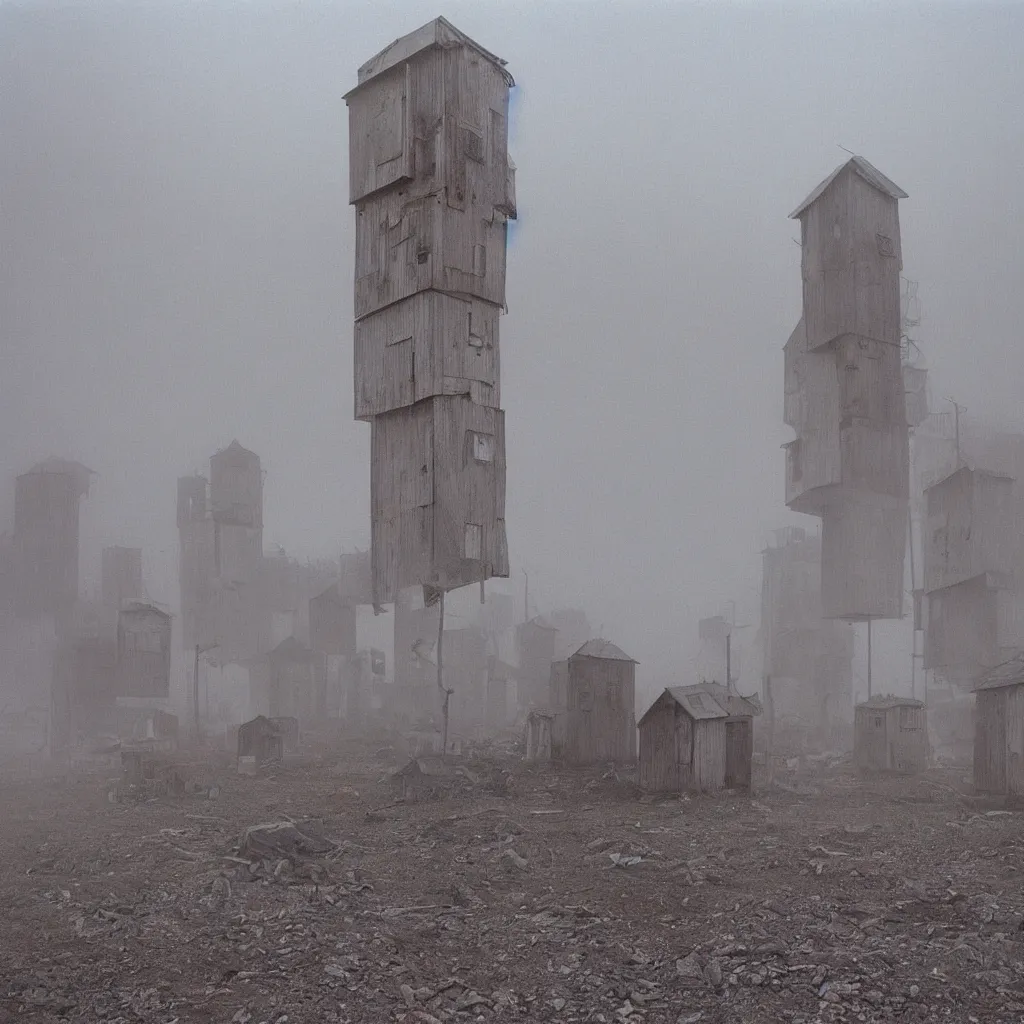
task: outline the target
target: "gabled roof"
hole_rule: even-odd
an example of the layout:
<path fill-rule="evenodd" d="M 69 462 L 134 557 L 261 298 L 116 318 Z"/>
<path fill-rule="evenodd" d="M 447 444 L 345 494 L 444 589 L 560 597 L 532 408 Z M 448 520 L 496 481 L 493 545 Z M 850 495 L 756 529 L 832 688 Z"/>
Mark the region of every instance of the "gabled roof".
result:
<path fill-rule="evenodd" d="M 289 660 L 302 661 L 311 659 L 313 653 L 293 636 L 288 636 L 266 655 L 274 660 Z"/>
<path fill-rule="evenodd" d="M 50 457 L 31 467 L 23 476 L 42 474 L 67 475 L 73 478 L 79 491 L 83 495 L 88 493 L 91 476 L 96 476 L 96 472 L 76 461 L 57 457 Z"/>
<path fill-rule="evenodd" d="M 975 691 L 983 691 L 1024 684 L 1024 654 L 1019 654 L 989 670 L 980 676 L 975 686 Z"/>
<path fill-rule="evenodd" d="M 357 86 L 344 96 L 346 100 L 361 87 L 377 76 L 407 61 L 424 50 L 433 47 L 445 48 L 460 45 L 466 46 L 474 50 L 483 58 L 500 69 L 510 88 L 515 83 L 505 66 L 507 62 L 488 51 L 455 27 L 443 17 L 438 17 L 420 28 L 397 39 L 360 67 L 357 73 Z"/>
<path fill-rule="evenodd" d="M 170 613 L 151 603 L 137 600 L 126 602 L 120 610 L 121 614 L 153 613 L 169 620 L 172 617 Z"/>
<path fill-rule="evenodd" d="M 637 664 L 637 662 L 615 645 L 605 640 L 599 639 L 593 639 L 588 641 L 575 652 L 571 657 L 588 657 L 606 660 L 616 660 Z"/>
<path fill-rule="evenodd" d="M 861 177 L 871 186 L 897 200 L 907 198 L 907 194 L 862 157 L 855 155 L 838 167 L 810 193 L 808 197 L 789 215 L 791 219 L 799 218 L 806 209 L 822 196 L 837 178 L 848 168 Z"/>
<path fill-rule="evenodd" d="M 971 466 L 966 462 L 948 474 L 923 489 L 928 491 L 942 487 L 959 475 L 963 474 L 1013 482 L 1014 478 L 1009 475 L 975 466 Z"/>
<path fill-rule="evenodd" d="M 231 443 L 226 447 L 216 452 L 211 458 L 215 458 L 226 455 L 236 455 L 240 454 L 252 458 L 258 458 L 257 454 L 240 445 L 237 439 L 233 439 Z"/>
<path fill-rule="evenodd" d="M 761 705 L 758 697 L 745 698 L 737 694 L 728 692 L 725 687 L 715 683 L 703 683 L 689 686 L 666 688 L 640 719 L 638 726 L 642 724 L 656 707 L 663 704 L 666 699 L 673 701 L 679 706 L 693 719 L 698 721 L 739 717 L 752 717 L 761 713 Z"/>
<path fill-rule="evenodd" d="M 915 699 L 889 694 L 884 695 L 876 695 L 866 701 L 859 703 L 855 707 L 873 710 L 887 710 L 899 707 L 924 708 L 925 704 L 921 701 Z"/>

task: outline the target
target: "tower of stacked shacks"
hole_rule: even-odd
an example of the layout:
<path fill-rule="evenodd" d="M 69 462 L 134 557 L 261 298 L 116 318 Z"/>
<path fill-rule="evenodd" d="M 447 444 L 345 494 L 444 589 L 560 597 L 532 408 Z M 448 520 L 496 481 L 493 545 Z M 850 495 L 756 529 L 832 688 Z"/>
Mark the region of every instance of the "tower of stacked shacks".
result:
<path fill-rule="evenodd" d="M 908 518 L 909 476 L 908 432 L 901 366 L 900 272 L 902 267 L 898 201 L 907 195 L 863 158 L 855 156 L 831 173 L 791 215 L 801 223 L 803 315 L 785 348 L 785 421 L 798 436 L 786 446 L 786 503 L 790 508 L 822 519 L 822 616 L 854 621 L 902 617 Z"/>
<path fill-rule="evenodd" d="M 499 316 L 504 308 L 507 219 L 515 217 L 514 171 L 507 152 L 509 90 L 514 83 L 502 61 L 440 18 L 396 41 L 359 69 L 357 86 L 345 97 L 349 110 L 350 201 L 356 212 L 354 371 L 354 418 L 371 424 L 372 589 L 375 606 L 395 601 L 400 588 L 422 586 L 427 605 L 449 590 L 509 573 L 505 526 L 505 443 L 499 384 Z"/>
<path fill-rule="evenodd" d="M 772 678 L 774 716 L 785 730 L 801 732 L 804 738 L 822 744 L 836 744 L 852 724 L 852 686 L 853 626 L 821 615 L 821 540 L 796 526 L 775 531 L 772 542 L 763 550 L 762 602 L 761 617 L 764 672 Z"/>
<path fill-rule="evenodd" d="M 1019 526 L 1024 519 L 1024 436 L 984 425 L 963 424 L 945 470 L 924 487 L 923 584 L 924 665 L 954 687 L 970 691 L 980 674 L 1024 651 L 1024 533 Z"/>

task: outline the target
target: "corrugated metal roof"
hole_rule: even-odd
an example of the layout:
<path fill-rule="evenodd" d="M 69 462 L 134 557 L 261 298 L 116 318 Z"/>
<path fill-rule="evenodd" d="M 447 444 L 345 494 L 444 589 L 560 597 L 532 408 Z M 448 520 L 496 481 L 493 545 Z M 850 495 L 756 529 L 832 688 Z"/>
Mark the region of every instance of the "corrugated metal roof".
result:
<path fill-rule="evenodd" d="M 729 693 L 726 688 L 717 684 L 707 682 L 684 687 L 667 687 L 640 719 L 639 727 L 647 717 L 667 696 L 685 710 L 689 716 L 695 720 L 709 720 L 733 717 L 752 717 L 761 713 L 760 701 L 756 698 L 745 698 L 737 694 Z"/>
<path fill-rule="evenodd" d="M 869 699 L 856 705 L 857 708 L 863 708 L 873 710 L 885 710 L 897 707 L 908 707 L 921 708 L 925 706 L 923 702 L 915 699 L 889 694 L 884 695 L 876 695 Z"/>
<path fill-rule="evenodd" d="M 987 690 L 1024 684 L 1024 654 L 1019 654 L 1005 662 L 992 668 L 981 676 L 975 686 L 976 691 Z"/>
<path fill-rule="evenodd" d="M 573 657 L 589 657 L 607 660 L 617 660 L 635 663 L 636 661 L 611 642 L 600 639 L 593 639 L 588 641 L 576 651 Z"/>
<path fill-rule="evenodd" d="M 830 185 L 849 167 L 872 186 L 895 199 L 909 198 L 907 194 L 863 157 L 854 155 L 851 159 L 840 165 L 823 181 L 808 196 L 790 215 L 791 219 L 796 219 L 827 190 Z"/>

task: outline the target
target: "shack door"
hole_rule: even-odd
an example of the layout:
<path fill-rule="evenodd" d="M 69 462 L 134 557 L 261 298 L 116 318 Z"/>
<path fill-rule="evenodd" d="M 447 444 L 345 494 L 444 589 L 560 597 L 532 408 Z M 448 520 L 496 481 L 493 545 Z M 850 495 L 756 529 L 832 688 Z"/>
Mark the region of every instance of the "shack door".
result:
<path fill-rule="evenodd" d="M 753 741 L 752 718 L 743 718 L 726 722 L 726 754 L 725 787 L 729 789 L 749 790 L 751 785 Z"/>

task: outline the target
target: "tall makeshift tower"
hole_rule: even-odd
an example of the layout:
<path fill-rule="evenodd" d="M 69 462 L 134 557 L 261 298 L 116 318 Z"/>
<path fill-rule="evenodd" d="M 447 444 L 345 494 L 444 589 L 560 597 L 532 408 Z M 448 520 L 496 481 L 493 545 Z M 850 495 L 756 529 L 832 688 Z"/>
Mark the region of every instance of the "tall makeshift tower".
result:
<path fill-rule="evenodd" d="M 371 423 L 372 592 L 375 606 L 394 601 L 400 588 L 421 585 L 429 601 L 446 591 L 509 573 L 505 525 L 505 460 L 504 415 L 500 407 L 498 318 L 505 304 L 505 263 L 507 220 L 515 217 L 514 170 L 507 153 L 509 91 L 514 83 L 503 62 L 440 17 L 393 43 L 359 69 L 357 86 L 345 96 L 349 108 L 350 202 L 356 209 L 354 388 L 354 418 Z"/>
<path fill-rule="evenodd" d="M 902 266 L 898 203 L 906 194 L 862 157 L 855 156 L 831 173 L 791 215 L 802 223 L 803 315 L 785 348 L 786 420 L 798 436 L 787 445 L 786 504 L 792 509 L 822 518 L 822 616 L 852 621 L 902 617 L 909 489 L 908 429 L 901 363 L 900 273 Z"/>

